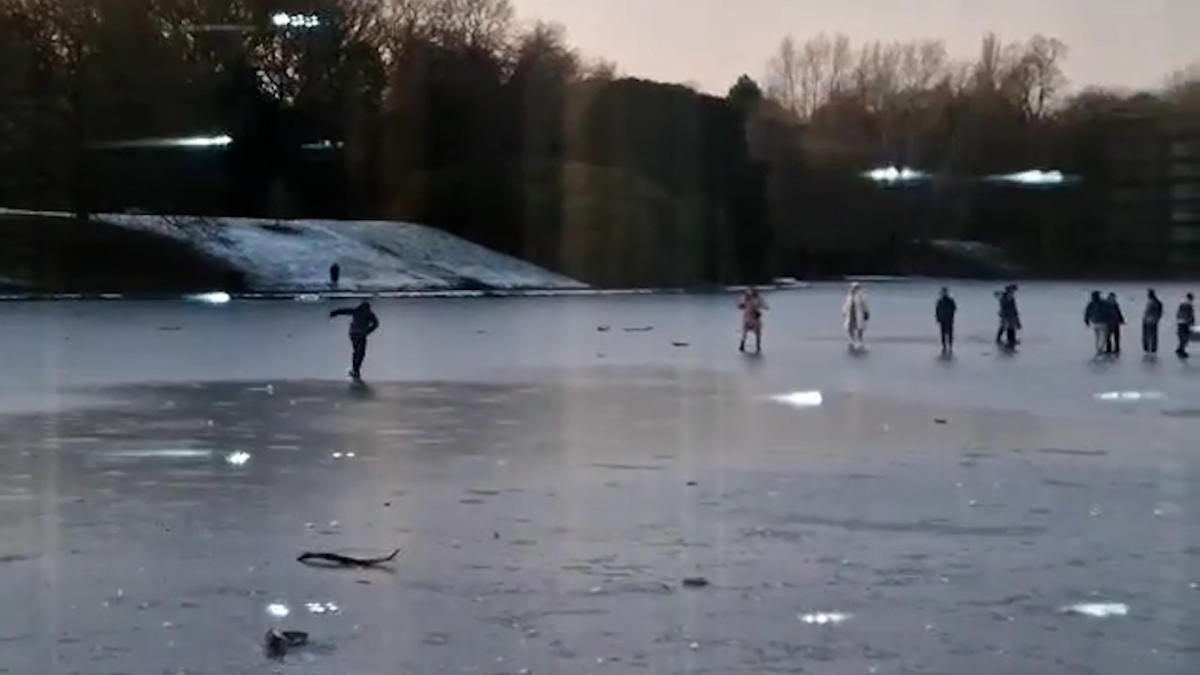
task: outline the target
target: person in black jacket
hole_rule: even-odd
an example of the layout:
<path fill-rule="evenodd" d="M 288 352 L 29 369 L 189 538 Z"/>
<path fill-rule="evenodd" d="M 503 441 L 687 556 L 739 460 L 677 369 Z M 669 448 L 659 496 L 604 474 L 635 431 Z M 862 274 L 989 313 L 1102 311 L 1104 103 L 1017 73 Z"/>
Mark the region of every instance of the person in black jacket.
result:
<path fill-rule="evenodd" d="M 1116 293 L 1109 293 L 1106 302 L 1105 321 L 1107 329 L 1107 336 L 1106 353 L 1112 355 L 1119 355 L 1121 350 L 1121 327 L 1125 321 Z"/>
<path fill-rule="evenodd" d="M 335 262 L 330 266 L 329 270 L 330 284 L 332 288 L 337 288 L 338 286 L 341 274 L 341 269 L 339 264 Z"/>
<path fill-rule="evenodd" d="M 935 317 L 940 329 L 940 336 L 942 353 L 947 355 L 953 352 L 954 338 L 954 325 L 957 308 L 955 300 L 951 296 L 947 287 L 942 287 L 935 309 Z"/>
<path fill-rule="evenodd" d="M 1163 306 L 1154 289 L 1149 289 L 1147 295 L 1147 301 L 1143 316 L 1143 348 L 1146 354 L 1157 354 L 1159 339 L 1159 326 L 1163 313 Z"/>
<path fill-rule="evenodd" d="M 1179 344 L 1176 354 L 1182 359 L 1190 358 L 1187 349 L 1188 345 L 1191 339 L 1192 331 L 1195 324 L 1195 311 L 1193 303 L 1194 298 L 1192 293 L 1188 293 L 1185 300 L 1179 305 L 1176 317 L 1177 331 Z"/>
<path fill-rule="evenodd" d="M 361 369 L 366 353 L 368 336 L 377 330 L 380 324 L 369 302 L 364 301 L 356 307 L 335 310 L 330 313 L 330 318 L 341 316 L 351 316 L 349 335 L 352 346 L 352 368 L 349 374 L 355 380 L 361 379 Z"/>
<path fill-rule="evenodd" d="M 999 310 L 1002 335 L 1004 339 L 1003 347 L 1010 351 L 1015 350 L 1018 343 L 1017 334 L 1022 328 L 1016 297 L 1017 285 L 1009 285 L 1000 297 L 999 304 Z"/>
<path fill-rule="evenodd" d="M 1089 302 L 1085 309 L 1084 319 L 1085 325 L 1093 329 L 1095 338 L 1095 347 L 1097 357 L 1107 352 L 1108 336 L 1108 330 L 1105 303 L 1099 291 L 1093 291 Z"/>

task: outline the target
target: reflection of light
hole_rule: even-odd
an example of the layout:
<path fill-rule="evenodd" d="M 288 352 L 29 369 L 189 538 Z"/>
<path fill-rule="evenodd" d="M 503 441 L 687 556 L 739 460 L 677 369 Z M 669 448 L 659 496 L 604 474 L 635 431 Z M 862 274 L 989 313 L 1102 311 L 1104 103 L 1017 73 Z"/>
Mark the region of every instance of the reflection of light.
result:
<path fill-rule="evenodd" d="M 1128 613 L 1128 606 L 1123 603 L 1081 603 L 1063 608 L 1063 613 L 1078 614 L 1095 618 L 1105 618 L 1117 616 L 1126 616 Z"/>
<path fill-rule="evenodd" d="M 847 621 L 851 615 L 839 612 L 818 612 L 816 613 L 803 614 L 798 617 L 804 623 L 812 625 L 836 625 Z"/>
<path fill-rule="evenodd" d="M 310 613 L 315 614 L 336 613 L 341 610 L 337 604 L 330 602 L 325 603 L 315 602 L 306 603 L 306 608 Z"/>
<path fill-rule="evenodd" d="M 245 464 L 250 460 L 251 456 L 250 454 L 243 451 L 238 451 L 228 455 L 226 458 L 226 462 L 235 466 L 241 466 Z"/>
<path fill-rule="evenodd" d="M 324 150 L 330 150 L 344 147 L 344 142 L 335 142 L 327 139 L 316 142 L 303 144 L 300 147 L 305 150 L 313 151 Z"/>
<path fill-rule="evenodd" d="M 1071 179 L 1058 170 L 1045 171 L 1039 170 L 1028 170 L 1009 174 L 990 176 L 988 180 L 1033 186 L 1060 185 Z"/>
<path fill-rule="evenodd" d="M 879 168 L 873 169 L 862 174 L 866 178 L 878 183 L 883 183 L 914 182 L 928 177 L 928 174 L 908 167 L 904 167 L 898 168 L 893 166 Z"/>
<path fill-rule="evenodd" d="M 275 617 L 280 618 L 286 617 L 290 614 L 290 610 L 287 605 L 280 603 L 273 603 L 268 605 L 266 609 L 269 614 Z"/>
<path fill-rule="evenodd" d="M 193 295 L 187 298 L 191 300 L 208 304 L 225 304 L 231 301 L 231 296 L 225 292 L 210 292 Z"/>
<path fill-rule="evenodd" d="M 775 402 L 799 408 L 805 408 L 818 407 L 823 404 L 823 397 L 820 391 L 799 391 L 786 394 L 777 395 L 770 398 Z"/>
<path fill-rule="evenodd" d="M 1167 396 L 1161 392 L 1155 391 L 1113 391 L 1100 393 L 1093 395 L 1096 400 L 1108 402 L 1124 401 L 1157 400 L 1163 400 Z"/>
<path fill-rule="evenodd" d="M 319 26 L 320 22 L 319 18 L 315 15 L 296 14 L 290 15 L 284 12 L 280 12 L 272 15 L 272 22 L 276 27 L 281 28 L 289 27 L 292 28 L 315 28 Z"/>

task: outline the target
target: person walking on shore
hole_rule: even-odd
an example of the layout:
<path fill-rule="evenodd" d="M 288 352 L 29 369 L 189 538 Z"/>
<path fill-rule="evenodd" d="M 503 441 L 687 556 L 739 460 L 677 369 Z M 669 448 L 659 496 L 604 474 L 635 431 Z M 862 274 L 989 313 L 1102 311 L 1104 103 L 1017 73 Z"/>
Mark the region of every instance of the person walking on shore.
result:
<path fill-rule="evenodd" d="M 842 310 L 851 349 L 862 349 L 864 345 L 864 339 L 866 326 L 870 319 L 870 314 L 863 287 L 857 281 L 851 285 Z"/>
<path fill-rule="evenodd" d="M 361 380 L 361 370 L 366 353 L 368 336 L 377 330 L 380 324 L 369 302 L 364 301 L 356 307 L 333 310 L 330 314 L 330 318 L 341 316 L 351 316 L 351 323 L 349 329 L 349 336 L 352 346 L 352 367 L 349 374 L 354 380 Z"/>
<path fill-rule="evenodd" d="M 1094 332 L 1096 356 L 1099 357 L 1107 351 L 1108 337 L 1108 327 L 1106 319 L 1106 307 L 1100 291 L 1093 291 L 1090 300 L 1085 309 L 1084 318 L 1085 325 L 1091 328 Z"/>
<path fill-rule="evenodd" d="M 748 335 L 752 333 L 755 337 L 755 348 L 756 354 L 761 354 L 762 346 L 763 313 L 767 308 L 766 302 L 755 288 L 751 287 L 744 292 L 738 306 L 742 313 L 742 334 L 739 352 L 746 352 L 746 343 Z"/>
<path fill-rule="evenodd" d="M 951 296 L 948 288 L 942 287 L 935 309 L 935 318 L 939 326 L 940 332 L 941 349 L 944 356 L 953 353 L 954 343 L 954 325 L 957 308 L 956 302 Z"/>
<path fill-rule="evenodd" d="M 1121 327 L 1126 322 L 1119 304 L 1118 298 L 1115 293 L 1109 293 L 1106 302 L 1106 308 L 1105 317 L 1107 328 L 1106 353 L 1115 356 L 1121 353 Z"/>
<path fill-rule="evenodd" d="M 1143 316 L 1142 329 L 1142 339 L 1143 349 L 1146 354 L 1154 355 L 1158 353 L 1159 335 L 1159 326 L 1163 313 L 1163 306 L 1154 289 L 1149 289 L 1147 293 L 1147 301 Z"/>
<path fill-rule="evenodd" d="M 1177 356 L 1183 359 L 1190 358 L 1187 350 L 1195 323 L 1194 295 L 1188 292 L 1184 301 L 1180 303 L 1176 316 L 1177 332 L 1179 345 L 1176 351 Z"/>

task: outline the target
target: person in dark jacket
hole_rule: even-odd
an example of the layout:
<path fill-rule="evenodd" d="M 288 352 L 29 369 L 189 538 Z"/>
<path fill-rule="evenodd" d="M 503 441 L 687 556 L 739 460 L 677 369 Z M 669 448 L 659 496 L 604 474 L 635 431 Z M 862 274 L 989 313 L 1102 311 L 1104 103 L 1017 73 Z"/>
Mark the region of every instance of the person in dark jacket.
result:
<path fill-rule="evenodd" d="M 1188 293 L 1185 300 L 1178 307 L 1176 318 L 1177 330 L 1179 344 L 1176 354 L 1183 359 L 1190 358 L 1187 350 L 1195 323 L 1195 311 L 1193 303 L 1194 298 L 1192 293 Z"/>
<path fill-rule="evenodd" d="M 1121 326 L 1126 322 L 1119 304 L 1118 298 L 1115 293 L 1110 293 L 1106 300 L 1105 320 L 1107 328 L 1107 334 L 1106 353 L 1112 355 L 1119 355 L 1121 350 Z"/>
<path fill-rule="evenodd" d="M 380 324 L 369 302 L 364 301 L 356 307 L 335 310 L 330 313 L 330 318 L 341 316 L 351 316 L 349 335 L 352 346 L 352 368 L 349 374 L 355 380 L 361 379 L 361 369 L 366 353 L 368 336 L 377 330 Z"/>
<path fill-rule="evenodd" d="M 1143 324 L 1142 339 L 1144 352 L 1148 354 L 1157 354 L 1159 341 L 1159 326 L 1163 313 L 1163 306 L 1154 289 L 1149 289 L 1147 295 L 1147 301 L 1143 316 Z"/>
<path fill-rule="evenodd" d="M 1000 298 L 1000 312 L 1001 329 L 1004 339 L 1004 347 L 1009 350 L 1015 350 L 1018 343 L 1017 332 L 1022 328 L 1017 304 L 1015 296 L 1017 289 L 1017 285 L 1009 285 Z"/>
<path fill-rule="evenodd" d="M 1106 309 L 1104 300 L 1101 295 L 1100 291 L 1093 291 L 1089 302 L 1085 309 L 1084 318 L 1084 323 L 1094 331 L 1096 355 L 1100 356 L 1107 351 L 1108 338 L 1108 328 L 1106 318 Z"/>
<path fill-rule="evenodd" d="M 341 271 L 339 263 L 333 263 L 329 269 L 329 274 L 331 287 L 337 288 L 340 278 Z"/>
<path fill-rule="evenodd" d="M 942 287 L 935 309 L 935 318 L 939 326 L 942 353 L 947 355 L 953 352 L 954 336 L 954 324 L 957 307 L 955 300 L 951 296 L 947 287 Z"/>

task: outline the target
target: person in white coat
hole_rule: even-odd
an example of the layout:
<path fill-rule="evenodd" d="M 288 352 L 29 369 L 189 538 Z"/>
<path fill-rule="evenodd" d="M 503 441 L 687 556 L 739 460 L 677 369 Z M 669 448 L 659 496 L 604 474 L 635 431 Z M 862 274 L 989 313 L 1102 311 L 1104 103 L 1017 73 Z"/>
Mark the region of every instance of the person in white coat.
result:
<path fill-rule="evenodd" d="M 867 323 L 871 317 L 866 299 L 865 289 L 859 283 L 855 282 L 851 286 L 843 307 L 843 314 L 846 329 L 852 348 L 862 348 L 864 344 L 864 336 Z"/>

